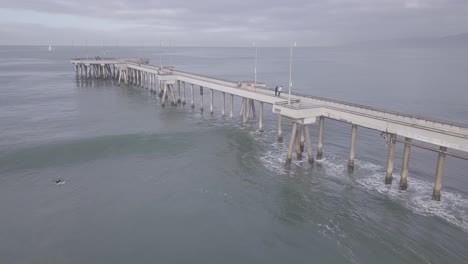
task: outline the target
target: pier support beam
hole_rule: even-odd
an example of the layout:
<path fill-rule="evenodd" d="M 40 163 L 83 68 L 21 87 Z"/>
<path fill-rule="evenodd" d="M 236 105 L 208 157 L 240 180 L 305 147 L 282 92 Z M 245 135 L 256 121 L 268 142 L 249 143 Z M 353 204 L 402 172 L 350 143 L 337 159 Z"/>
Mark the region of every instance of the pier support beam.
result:
<path fill-rule="evenodd" d="M 200 111 L 202 112 L 204 111 L 203 106 L 203 88 L 204 87 L 200 86 Z"/>
<path fill-rule="evenodd" d="M 195 106 L 194 103 L 194 86 L 195 85 L 191 84 L 191 107 L 193 110 Z"/>
<path fill-rule="evenodd" d="M 304 132 L 306 149 L 307 153 L 308 159 L 309 164 L 313 164 L 314 163 L 314 159 L 312 147 L 310 137 L 309 127 L 308 125 L 304 125 L 303 128 Z"/>
<path fill-rule="evenodd" d="M 221 111 L 223 118 L 225 115 L 225 92 L 222 92 L 222 104 Z"/>
<path fill-rule="evenodd" d="M 230 118 L 233 118 L 233 114 L 234 102 L 234 95 L 231 94 L 230 97 Z"/>
<path fill-rule="evenodd" d="M 303 125 L 302 128 L 300 136 L 300 149 L 301 153 L 304 152 L 304 146 L 305 134 L 304 136 L 305 130 L 303 129 Z"/>
<path fill-rule="evenodd" d="M 348 164 L 348 170 L 353 172 L 354 168 L 355 148 L 357 129 L 357 125 L 352 124 L 351 140 L 350 147 L 350 152 Z"/>
<path fill-rule="evenodd" d="M 259 126 L 258 130 L 259 132 L 263 132 L 264 131 L 263 126 L 263 104 L 264 104 L 263 102 L 259 102 L 259 109 L 260 107 L 259 112 L 260 112 L 259 114 L 259 118 L 258 123 L 259 121 Z"/>
<path fill-rule="evenodd" d="M 184 80 L 183 85 L 183 99 L 182 104 L 185 105 L 186 105 L 186 84 Z"/>
<path fill-rule="evenodd" d="M 210 114 L 213 114 L 213 109 L 214 93 L 213 89 L 210 89 Z"/>
<path fill-rule="evenodd" d="M 319 132 L 318 137 L 317 154 L 317 159 L 320 160 L 323 158 L 323 138 L 324 120 L 324 116 L 320 116 L 319 121 Z"/>
<path fill-rule="evenodd" d="M 297 133 L 296 131 L 297 136 L 296 141 L 296 152 L 297 160 L 302 160 L 302 153 L 301 149 L 300 142 L 302 136 L 303 126 L 299 126 L 298 124 Z"/>
<path fill-rule="evenodd" d="M 255 101 L 253 99 L 249 99 L 249 107 L 248 107 L 249 109 L 248 116 L 251 109 L 252 111 L 252 118 L 254 118 L 255 120 L 256 116 L 255 105 Z"/>
<path fill-rule="evenodd" d="M 407 190 L 407 182 L 408 172 L 409 162 L 411 147 L 411 143 L 412 139 L 410 138 L 405 138 L 405 143 L 404 147 L 403 160 L 401 172 L 400 176 L 400 182 L 399 186 L 400 190 Z"/>
<path fill-rule="evenodd" d="M 290 168 L 290 167 L 292 160 L 292 155 L 295 144 L 297 131 L 297 124 L 298 123 L 294 122 L 292 124 L 292 132 L 290 142 L 288 149 L 287 157 L 285 167 Z M 281 116 L 280 114 L 279 116 Z"/>
<path fill-rule="evenodd" d="M 165 107 L 165 103 L 167 91 L 167 85 L 164 83 L 162 83 L 163 87 L 163 91 L 162 102 L 162 107 Z"/>
<path fill-rule="evenodd" d="M 278 116 L 278 133 L 277 140 L 279 143 L 283 142 L 283 138 L 282 125 L 282 116 L 280 113 Z"/>
<path fill-rule="evenodd" d="M 396 138 L 396 134 L 391 134 L 390 137 L 388 144 L 388 154 L 387 167 L 385 179 L 385 184 L 392 184 L 393 177 L 394 157 L 395 148 Z"/>
<path fill-rule="evenodd" d="M 241 108 L 240 113 L 240 117 L 243 117 L 244 106 L 245 104 L 244 105 L 245 98 L 242 97 Z"/>
<path fill-rule="evenodd" d="M 247 98 L 243 98 L 243 107 L 242 105 L 243 110 L 242 112 L 243 122 L 242 122 L 244 126 L 247 122 L 248 116 L 248 100 Z"/>
<path fill-rule="evenodd" d="M 441 194 L 442 182 L 442 178 L 444 170 L 445 160 L 447 148 L 440 146 L 440 151 L 438 155 L 436 174 L 433 191 L 432 200 L 439 201 L 441 200 Z"/>
<path fill-rule="evenodd" d="M 177 82 L 178 86 L 178 90 L 177 103 L 180 104 L 181 104 L 181 84 L 179 79 Z"/>

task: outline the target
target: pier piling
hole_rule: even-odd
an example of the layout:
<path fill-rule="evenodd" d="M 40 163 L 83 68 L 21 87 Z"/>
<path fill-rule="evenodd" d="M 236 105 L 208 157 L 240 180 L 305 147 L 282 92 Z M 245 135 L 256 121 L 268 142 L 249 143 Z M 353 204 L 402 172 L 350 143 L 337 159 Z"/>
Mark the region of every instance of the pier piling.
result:
<path fill-rule="evenodd" d="M 304 151 L 304 143 L 305 137 L 304 133 L 305 133 L 304 127 L 302 124 L 302 128 L 300 136 L 300 150 L 302 154 Z"/>
<path fill-rule="evenodd" d="M 295 143 L 297 135 L 297 123 L 293 121 L 292 124 L 292 131 L 291 135 L 290 142 L 288 149 L 287 157 L 285 167 L 290 168 L 291 162 L 292 162 L 292 158 L 293 148 L 294 148 L 296 144 Z"/>
<path fill-rule="evenodd" d="M 313 164 L 314 163 L 314 159 L 312 147 L 310 138 L 309 125 L 304 125 L 303 128 L 304 132 L 305 142 L 308 159 L 309 164 Z"/>
<path fill-rule="evenodd" d="M 214 98 L 214 93 L 213 89 L 210 89 L 210 114 L 213 114 L 213 110 Z"/>
<path fill-rule="evenodd" d="M 245 98 L 243 98 L 243 110 L 242 112 L 243 122 L 242 122 L 244 126 L 247 122 L 248 118 L 248 100 Z"/>
<path fill-rule="evenodd" d="M 180 104 L 181 104 L 181 84 L 180 80 L 177 81 L 178 85 L 178 94 L 177 103 Z"/>
<path fill-rule="evenodd" d="M 441 194 L 440 194 L 442 186 L 442 178 L 444 170 L 445 160 L 447 148 L 442 146 L 441 145 L 440 150 L 440 151 L 438 155 L 437 167 L 436 171 L 436 175 L 434 184 L 432 200 L 439 201 L 441 200 Z"/>
<path fill-rule="evenodd" d="M 191 92 L 191 107 L 193 110 L 195 106 L 194 103 L 194 85 L 192 84 L 190 85 L 191 89 L 190 88 Z"/>
<path fill-rule="evenodd" d="M 200 86 L 200 111 L 202 112 L 204 111 L 203 106 L 203 88 L 204 87 Z"/>
<path fill-rule="evenodd" d="M 230 97 L 230 118 L 233 118 L 233 114 L 234 102 L 234 95 L 231 94 Z"/>
<path fill-rule="evenodd" d="M 405 138 L 405 142 L 404 149 L 402 167 L 400 177 L 400 182 L 399 186 L 400 190 L 407 190 L 407 180 L 408 174 L 409 162 L 411 147 L 411 143 L 412 139 L 410 138 Z"/>
<path fill-rule="evenodd" d="M 183 85 L 183 98 L 182 105 L 186 105 L 186 84 L 184 80 Z"/>
<path fill-rule="evenodd" d="M 393 177 L 394 157 L 395 148 L 396 138 L 396 134 L 391 134 L 390 137 L 388 144 L 388 154 L 387 167 L 385 179 L 385 184 L 392 184 Z"/>
<path fill-rule="evenodd" d="M 357 129 L 357 125 L 354 125 L 353 123 L 352 128 L 351 136 L 350 151 L 348 165 L 348 170 L 353 172 L 354 168 L 355 148 Z"/>
<path fill-rule="evenodd" d="M 259 132 L 263 132 L 264 131 L 263 128 L 263 102 L 260 102 L 259 105 L 259 118 L 258 123 L 259 121 L 259 126 L 258 130 Z"/>
<path fill-rule="evenodd" d="M 165 107 L 165 101 L 167 97 L 166 98 L 167 90 L 167 86 L 164 82 L 163 85 L 164 88 L 163 89 L 162 104 L 162 107 Z"/>
<path fill-rule="evenodd" d="M 299 126 L 298 124 L 297 133 L 296 131 L 297 136 L 296 141 L 296 154 L 297 160 L 302 160 L 302 153 L 301 149 L 300 142 L 302 136 L 303 126 Z"/>
<path fill-rule="evenodd" d="M 283 141 L 282 124 L 282 116 L 280 113 L 278 116 L 278 132 L 277 141 L 280 143 L 284 142 Z"/>
<path fill-rule="evenodd" d="M 324 121 L 324 117 L 322 116 L 320 116 L 319 121 L 319 132 L 318 137 L 317 154 L 317 159 L 320 160 L 322 159 L 323 155 L 323 137 Z"/>
<path fill-rule="evenodd" d="M 222 100 L 221 113 L 224 118 L 225 115 L 225 92 L 222 92 Z"/>

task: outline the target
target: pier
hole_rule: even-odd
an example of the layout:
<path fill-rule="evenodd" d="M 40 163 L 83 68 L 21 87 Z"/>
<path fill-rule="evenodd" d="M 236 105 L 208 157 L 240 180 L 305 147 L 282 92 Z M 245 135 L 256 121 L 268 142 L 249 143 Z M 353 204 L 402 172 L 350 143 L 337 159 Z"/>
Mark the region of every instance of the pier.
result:
<path fill-rule="evenodd" d="M 289 97 L 286 91 L 279 97 L 275 96 L 274 90 L 266 85 L 255 81 L 228 81 L 179 70 L 169 66 L 151 66 L 148 60 L 138 59 L 97 58 L 79 58 L 71 59 L 71 63 L 75 66 L 75 72 L 78 78 L 90 78 L 113 79 L 120 85 L 128 85 L 139 86 L 159 95 L 163 108 L 167 105 L 184 105 L 189 103 L 192 109 L 196 109 L 195 94 L 198 94 L 200 111 L 204 111 L 204 96 L 209 95 L 210 113 L 214 113 L 214 93 L 221 93 L 221 114 L 226 116 L 226 95 L 229 100 L 229 117 L 234 118 L 234 98 L 240 98 L 241 102 L 240 116 L 244 125 L 251 118 L 258 120 L 258 132 L 264 132 L 264 109 L 265 103 L 278 118 L 277 129 L 278 141 L 283 142 L 283 122 L 292 122 L 292 130 L 287 153 L 285 153 L 285 166 L 290 167 L 295 151 L 297 160 L 302 160 L 304 151 L 309 163 L 313 164 L 315 159 L 322 159 L 324 154 L 323 138 L 326 119 L 332 119 L 350 124 L 351 132 L 348 165 L 349 172 L 354 170 L 356 137 L 360 127 L 371 129 L 386 136 L 388 148 L 387 170 L 381 184 L 392 184 L 394 163 L 395 145 L 399 143 L 404 144 L 403 160 L 399 184 L 399 188 L 404 191 L 408 188 L 407 182 L 411 147 L 420 147 L 437 153 L 438 159 L 434 172 L 433 200 L 440 201 L 445 162 L 445 156 L 452 156 L 467 160 L 467 157 L 456 152 L 468 152 L 468 125 L 391 111 L 309 95 L 293 93 Z M 309 126 L 316 122 L 320 125 L 317 134 L 318 143 L 314 154 Z"/>

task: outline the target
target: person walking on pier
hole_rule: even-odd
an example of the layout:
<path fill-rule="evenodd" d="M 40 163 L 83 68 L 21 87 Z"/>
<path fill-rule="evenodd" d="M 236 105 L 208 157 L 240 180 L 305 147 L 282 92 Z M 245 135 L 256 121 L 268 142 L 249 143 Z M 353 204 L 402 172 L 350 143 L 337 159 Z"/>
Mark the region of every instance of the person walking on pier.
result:
<path fill-rule="evenodd" d="M 282 86 L 279 86 L 277 95 L 279 98 L 282 90 Z"/>
<path fill-rule="evenodd" d="M 278 94 L 278 84 L 275 88 L 275 96 L 279 95 Z"/>

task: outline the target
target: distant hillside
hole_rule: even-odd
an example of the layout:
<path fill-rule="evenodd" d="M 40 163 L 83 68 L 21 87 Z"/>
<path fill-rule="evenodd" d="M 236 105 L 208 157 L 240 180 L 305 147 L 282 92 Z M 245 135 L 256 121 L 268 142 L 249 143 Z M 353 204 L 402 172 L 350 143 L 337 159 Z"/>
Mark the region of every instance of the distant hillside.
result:
<path fill-rule="evenodd" d="M 461 33 L 463 34 L 452 35 L 441 37 L 432 37 L 410 38 L 398 39 L 382 40 L 378 40 L 359 42 L 351 43 L 351 46 L 374 47 L 464 47 L 462 46 L 468 47 L 468 33 Z"/>

